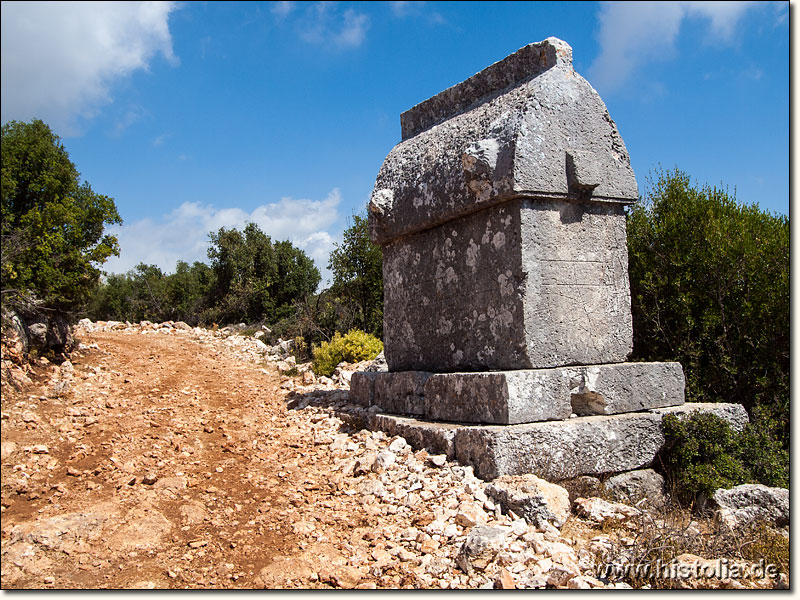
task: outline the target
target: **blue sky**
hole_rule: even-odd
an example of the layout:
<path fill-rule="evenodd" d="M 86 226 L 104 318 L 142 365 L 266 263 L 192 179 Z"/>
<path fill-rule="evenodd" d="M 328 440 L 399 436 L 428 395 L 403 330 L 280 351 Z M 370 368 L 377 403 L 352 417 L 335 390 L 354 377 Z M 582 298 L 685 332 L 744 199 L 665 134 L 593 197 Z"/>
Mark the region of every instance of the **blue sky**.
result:
<path fill-rule="evenodd" d="M 144 261 L 172 272 L 177 260 L 205 260 L 209 231 L 255 222 L 275 239 L 288 239 L 304 249 L 324 272 L 328 254 L 353 213 L 363 212 L 383 158 L 400 139 L 399 114 L 529 43 L 555 35 L 572 45 L 575 68 L 600 92 L 627 145 L 642 193 L 654 167 L 679 167 L 700 183 L 726 184 L 741 201 L 787 215 L 789 210 L 789 2 L 530 2 L 495 3 L 423 2 L 322 3 L 256 2 L 36 3 L 2 2 L 2 121 L 41 118 L 59 134 L 79 170 L 97 192 L 114 197 L 125 224 L 115 229 L 123 252 L 103 267 L 110 272 L 123 272 Z"/>

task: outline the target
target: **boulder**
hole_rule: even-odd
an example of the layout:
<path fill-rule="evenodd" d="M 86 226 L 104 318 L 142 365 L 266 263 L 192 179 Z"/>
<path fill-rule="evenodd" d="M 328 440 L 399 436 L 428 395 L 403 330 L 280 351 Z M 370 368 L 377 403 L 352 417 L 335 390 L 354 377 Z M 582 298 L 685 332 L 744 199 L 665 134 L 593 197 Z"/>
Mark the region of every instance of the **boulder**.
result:
<path fill-rule="evenodd" d="M 456 560 L 457 564 L 462 571 L 471 576 L 477 570 L 482 571 L 492 562 L 497 554 L 506 549 L 511 540 L 511 528 L 502 526 L 487 526 L 483 525 L 474 527 L 468 533 L 466 539 L 459 550 Z"/>
<path fill-rule="evenodd" d="M 553 523 L 557 527 L 561 527 L 570 515 L 570 506 L 569 495 L 566 489 L 562 487 L 530 474 L 524 475 L 508 475 L 499 477 L 486 486 L 486 494 L 507 512 L 512 511 L 533 525 L 538 527 L 547 522 Z"/>
<path fill-rule="evenodd" d="M 789 522 L 789 490 L 784 488 L 770 487 L 759 484 L 743 484 L 730 489 L 720 488 L 714 492 L 713 499 L 719 508 L 717 514 L 719 519 L 731 529 L 735 529 L 760 520 L 779 527 L 787 526 Z"/>
<path fill-rule="evenodd" d="M 623 523 L 641 514 L 641 511 L 633 507 L 620 503 L 609 502 L 599 498 L 594 497 L 592 498 L 580 498 L 576 499 L 575 504 L 576 512 L 579 516 L 584 517 L 600 525 L 602 525 L 608 522 Z"/>
<path fill-rule="evenodd" d="M 48 330 L 47 319 L 41 315 L 32 320 L 27 322 L 26 331 L 26 336 L 29 342 L 30 347 L 37 348 L 45 348 L 47 344 L 47 334 Z"/>
<path fill-rule="evenodd" d="M 7 313 L 4 307 L 3 312 L 3 334 L 6 338 L 8 344 L 13 347 L 15 352 L 20 355 L 29 351 L 29 341 L 24 324 L 20 318 L 16 313 L 9 311 Z"/>
<path fill-rule="evenodd" d="M 603 486 L 605 490 L 612 499 L 626 503 L 637 504 L 645 499 L 647 505 L 655 507 L 663 506 L 667 500 L 664 491 L 664 478 L 652 469 L 642 469 L 619 474 L 607 479 Z"/>
<path fill-rule="evenodd" d="M 560 481 L 559 485 L 563 487 L 568 491 L 570 504 L 574 503 L 577 498 L 584 497 L 591 497 L 603 495 L 603 484 L 599 478 L 591 475 L 583 475 Z"/>

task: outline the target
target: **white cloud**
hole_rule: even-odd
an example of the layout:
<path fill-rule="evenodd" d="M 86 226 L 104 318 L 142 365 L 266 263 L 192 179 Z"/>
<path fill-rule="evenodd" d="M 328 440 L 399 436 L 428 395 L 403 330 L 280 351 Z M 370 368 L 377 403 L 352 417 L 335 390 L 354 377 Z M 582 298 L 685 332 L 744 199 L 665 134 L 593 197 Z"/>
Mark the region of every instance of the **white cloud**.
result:
<path fill-rule="evenodd" d="M 295 3 L 291 1 L 277 1 L 272 4 L 271 11 L 276 17 L 280 19 L 286 17 L 294 8 Z"/>
<path fill-rule="evenodd" d="M 390 8 L 393 16 L 399 19 L 414 18 L 421 19 L 429 25 L 442 25 L 446 24 L 446 19 L 438 12 L 429 10 L 424 1 L 404 1 L 393 1 L 389 2 Z"/>
<path fill-rule="evenodd" d="M 218 231 L 220 227 L 243 229 L 248 222 L 253 222 L 275 241 L 287 239 L 307 253 L 314 261 L 323 276 L 323 286 L 330 280 L 330 274 L 327 269 L 328 257 L 335 240 L 328 231 L 339 218 L 338 207 L 341 202 L 341 192 L 336 188 L 322 201 L 286 197 L 277 202 L 259 206 L 249 213 L 239 208 L 218 208 L 193 202 L 186 202 L 160 220 L 144 219 L 131 224 L 110 228 L 108 232 L 118 237 L 122 255 L 108 259 L 102 269 L 108 272 L 124 273 L 141 262 L 156 265 L 166 272 L 173 272 L 177 260 L 208 262 L 209 233 Z"/>
<path fill-rule="evenodd" d="M 336 44 L 342 46 L 357 47 L 364 41 L 369 24 L 368 18 L 365 14 L 357 13 L 351 9 L 344 12 L 342 29 L 336 35 L 334 39 Z"/>
<path fill-rule="evenodd" d="M 366 38 L 366 34 L 370 24 L 368 16 L 352 9 L 348 9 L 339 15 L 336 4 L 329 2 L 317 2 L 308 6 L 303 14 L 298 18 L 297 25 L 301 39 L 309 43 L 344 48 L 360 46 Z"/>
<path fill-rule="evenodd" d="M 172 63 L 177 63 L 168 26 L 169 13 L 177 7 L 175 2 L 3 2 L 0 28 L 2 109 L 2 121 L 40 118 L 50 124 L 61 136 L 77 134 L 80 119 L 94 117 L 102 106 L 112 102 L 112 84 L 136 70 L 147 69 L 150 61 L 159 52 Z"/>
<path fill-rule="evenodd" d="M 717 42 L 730 42 L 737 25 L 745 12 L 758 3 L 752 2 L 717 2 L 695 1 L 667 2 L 603 2 L 599 14 L 600 28 L 598 35 L 601 50 L 600 54 L 589 68 L 588 73 L 590 80 L 598 87 L 608 91 L 621 87 L 641 66 L 650 61 L 669 59 L 675 55 L 675 40 L 685 18 L 701 18 L 710 20 L 710 36 Z"/>
<path fill-rule="evenodd" d="M 115 135 L 119 136 L 128 128 L 134 124 L 150 116 L 147 110 L 141 106 L 137 105 L 132 105 L 126 110 L 127 111 L 116 120 L 114 131 Z"/>
<path fill-rule="evenodd" d="M 409 15 L 415 7 L 416 9 L 425 2 L 414 2 L 402 0 L 389 2 L 393 15 L 399 18 L 403 18 Z"/>

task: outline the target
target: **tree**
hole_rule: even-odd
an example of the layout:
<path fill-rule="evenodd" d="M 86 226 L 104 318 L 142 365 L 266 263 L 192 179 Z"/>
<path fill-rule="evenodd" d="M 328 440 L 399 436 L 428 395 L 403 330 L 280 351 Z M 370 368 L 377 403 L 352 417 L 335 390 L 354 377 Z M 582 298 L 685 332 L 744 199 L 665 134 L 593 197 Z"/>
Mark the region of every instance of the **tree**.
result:
<path fill-rule="evenodd" d="M 382 254 L 381 248 L 370 241 L 367 217 L 358 215 L 354 215 L 350 226 L 345 230 L 342 243 L 336 245 L 330 256 L 329 265 L 333 275 L 332 293 L 350 303 L 357 309 L 355 327 L 382 338 L 383 328 L 383 287 Z"/>
<path fill-rule="evenodd" d="M 686 396 L 691 401 L 740 403 L 788 449 L 789 429 L 789 218 L 763 212 L 755 205 L 740 205 L 727 191 L 706 186 L 699 188 L 692 185 L 688 176 L 677 170 L 657 173 L 650 192 L 628 215 L 628 247 L 634 338 L 634 358 L 642 360 L 677 360 L 683 365 L 687 379 Z"/>
<path fill-rule="evenodd" d="M 166 277 L 166 294 L 168 310 L 166 316 L 167 320 L 183 321 L 193 326 L 200 323 L 202 313 L 207 306 L 208 294 L 214 283 L 214 274 L 210 267 L 202 262 L 196 261 L 190 266 L 185 261 L 177 261 L 175 273 Z"/>
<path fill-rule="evenodd" d="M 159 322 L 168 321 L 183 321 L 191 325 L 198 325 L 208 300 L 208 293 L 213 283 L 213 273 L 208 265 L 196 261 L 191 267 L 185 261 L 177 261 L 175 273 L 166 275 L 155 265 L 140 264 L 124 275 L 108 274 L 104 283 L 99 286 L 92 299 L 89 314 L 92 318 L 102 320 L 120 320 L 136 322 L 146 320 Z"/>
<path fill-rule="evenodd" d="M 210 233 L 211 244 L 208 253 L 215 278 L 209 301 L 210 309 L 209 316 L 219 322 L 249 321 L 253 322 L 263 320 L 274 322 L 292 313 L 294 302 L 305 298 L 314 292 L 320 280 L 319 271 L 305 253 L 287 241 L 272 243 L 271 239 L 254 223 L 248 223 L 243 231 L 222 228 L 216 233 Z"/>
<path fill-rule="evenodd" d="M 141 320 L 135 312 L 134 304 L 135 300 L 134 282 L 131 273 L 125 274 L 105 274 L 105 281 L 100 284 L 91 298 L 88 313 L 89 318 L 96 320 L 116 320 L 133 322 Z"/>
<path fill-rule="evenodd" d="M 81 182 L 79 173 L 57 135 L 42 121 L 34 120 L 30 123 L 12 121 L 2 126 L 2 295 L 4 304 L 35 296 L 47 308 L 60 312 L 72 312 L 84 306 L 99 281 L 100 272 L 97 267 L 110 256 L 119 254 L 116 236 L 104 235 L 105 225 L 122 223 L 113 199 L 94 192 L 87 182 Z"/>

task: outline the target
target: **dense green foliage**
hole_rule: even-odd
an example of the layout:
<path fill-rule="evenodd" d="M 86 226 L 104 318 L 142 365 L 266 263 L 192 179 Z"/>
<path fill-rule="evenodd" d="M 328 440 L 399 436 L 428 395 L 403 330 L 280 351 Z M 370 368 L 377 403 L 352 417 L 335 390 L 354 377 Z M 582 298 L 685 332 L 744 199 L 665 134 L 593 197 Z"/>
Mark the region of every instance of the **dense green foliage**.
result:
<path fill-rule="evenodd" d="M 337 244 L 330 255 L 329 266 L 333 275 L 332 294 L 342 301 L 342 306 L 352 306 L 355 310 L 352 320 L 355 327 L 381 337 L 383 329 L 383 292 L 382 253 L 381 248 L 370 241 L 367 217 L 354 214 L 351 226 L 344 231 L 342 245 Z"/>
<path fill-rule="evenodd" d="M 383 315 L 382 249 L 369 241 L 367 217 L 356 215 L 343 235 L 343 242 L 337 245 L 330 255 L 329 264 L 333 277 L 332 285 L 321 293 L 306 297 L 295 303 L 295 311 L 273 325 L 273 334 L 286 339 L 301 337 L 307 350 L 324 342 L 329 342 L 336 333 L 344 333 L 353 329 L 360 329 L 378 337 L 382 337 Z M 297 351 L 298 360 L 309 358 L 308 352 Z"/>
<path fill-rule="evenodd" d="M 146 320 L 156 322 L 171 321 L 183 321 L 194 326 L 199 324 L 205 307 L 213 279 L 213 273 L 208 265 L 196 261 L 191 267 L 183 261 L 179 261 L 173 274 L 164 274 L 157 266 L 141 264 L 126 274 L 109 274 L 104 284 L 100 286 L 92 299 L 89 312 L 92 318 L 102 320 L 119 320 L 135 322 Z"/>
<path fill-rule="evenodd" d="M 293 304 L 313 293 L 320 282 L 320 275 L 312 260 L 302 251 L 287 241 L 272 242 L 254 223 L 248 223 L 243 232 L 222 228 L 216 233 L 211 234 L 212 245 L 208 252 L 215 278 L 210 297 L 208 318 L 219 323 L 239 321 L 252 322 L 262 320 L 272 323 L 291 315 L 294 311 Z"/>
<path fill-rule="evenodd" d="M 378 338 L 359 330 L 351 330 L 343 337 L 338 331 L 330 342 L 323 342 L 318 346 L 313 348 L 313 371 L 318 375 L 332 376 L 337 365 L 344 361 L 352 363 L 374 359 L 383 349 L 383 344 Z"/>
<path fill-rule="evenodd" d="M 660 461 L 673 491 L 682 500 L 689 503 L 709 497 L 719 488 L 729 488 L 743 483 L 758 482 L 773 486 L 788 487 L 788 452 L 764 435 L 764 431 L 754 423 L 749 424 L 742 432 L 735 432 L 723 418 L 709 413 L 696 413 L 684 418 L 668 415 L 664 417 L 665 444 L 660 453 Z"/>
<path fill-rule="evenodd" d="M 776 440 L 788 451 L 789 437 L 789 218 L 763 212 L 756 206 L 739 205 L 733 196 L 718 188 L 692 186 L 688 176 L 677 170 L 657 174 L 653 186 L 642 202 L 630 212 L 628 220 L 629 263 L 634 333 L 634 360 L 678 360 L 685 370 L 687 400 L 697 402 L 733 402 L 742 403 L 770 439 Z"/>
<path fill-rule="evenodd" d="M 191 266 L 181 261 L 177 263 L 175 273 L 165 275 L 157 266 L 141 264 L 125 275 L 109 275 L 93 298 L 90 314 L 94 319 L 140 321 L 184 321 L 191 325 L 219 323 L 258 322 L 275 322 L 294 313 L 296 302 L 303 302 L 319 284 L 320 275 L 310 258 L 287 241 L 273 242 L 255 224 L 249 223 L 243 231 L 222 229 L 210 235 L 212 244 L 208 252 L 212 265 L 196 262 Z"/>
<path fill-rule="evenodd" d="M 95 193 L 87 182 L 81 182 L 80 175 L 60 140 L 43 121 L 35 120 L 30 123 L 12 121 L 2 126 L 2 292 L 4 305 L 27 298 L 36 298 L 47 308 L 60 312 L 73 312 L 83 307 L 100 280 L 98 267 L 111 255 L 119 255 L 117 238 L 103 233 L 107 224 L 122 223 L 112 198 Z"/>

